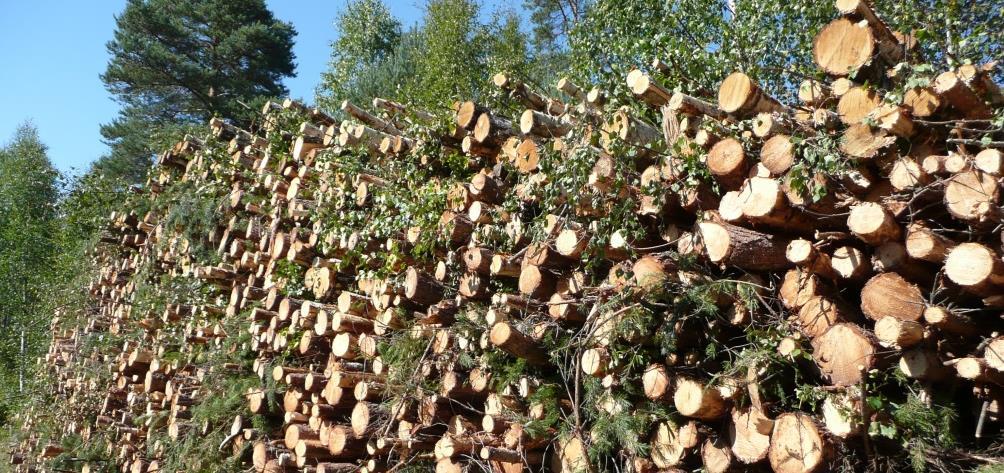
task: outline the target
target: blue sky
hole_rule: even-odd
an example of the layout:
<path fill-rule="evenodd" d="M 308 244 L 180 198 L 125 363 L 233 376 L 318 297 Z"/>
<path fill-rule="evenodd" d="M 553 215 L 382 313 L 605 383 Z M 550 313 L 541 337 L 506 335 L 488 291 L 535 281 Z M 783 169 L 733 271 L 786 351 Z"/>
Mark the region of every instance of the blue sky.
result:
<path fill-rule="evenodd" d="M 99 78 L 109 60 L 104 44 L 113 36 L 114 16 L 124 8 L 125 0 L 54 0 L 44 1 L 0 0 L 0 104 L 4 105 L 0 118 L 0 143 L 6 143 L 18 125 L 26 120 L 32 120 L 48 147 L 50 159 L 62 172 L 80 171 L 107 150 L 100 137 L 99 126 L 115 117 L 118 107 L 106 91 Z M 330 54 L 329 42 L 336 36 L 333 22 L 346 0 L 266 0 L 278 18 L 292 23 L 298 32 L 294 49 L 297 59 L 297 77 L 285 80 L 292 96 L 310 100 Z M 421 22 L 423 0 L 385 0 L 392 12 L 406 27 Z M 482 1 L 484 14 L 503 1 Z"/>

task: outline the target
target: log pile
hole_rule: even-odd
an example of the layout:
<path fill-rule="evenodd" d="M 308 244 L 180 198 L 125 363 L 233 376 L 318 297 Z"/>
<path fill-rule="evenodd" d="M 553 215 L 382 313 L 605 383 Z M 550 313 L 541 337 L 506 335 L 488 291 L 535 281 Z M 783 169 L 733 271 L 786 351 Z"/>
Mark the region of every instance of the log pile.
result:
<path fill-rule="evenodd" d="M 562 79 L 555 99 L 501 73 L 492 79 L 523 112 L 507 114 L 472 102 L 457 103 L 452 127 L 440 129 L 429 112 L 379 98 L 370 107 L 344 102 L 340 119 L 293 101 L 266 105 L 260 130 L 243 130 L 214 118 L 205 137 L 188 137 L 160 156 L 141 205 L 113 214 L 95 259 L 101 269 L 88 290 L 92 302 L 77 315 L 55 314 L 51 349 L 41 363 L 62 406 L 59 434 L 23 438 L 10 457 L 17 471 L 34 471 L 63 452 L 61 435 L 102 442 L 103 462 L 80 460 L 85 471 L 164 472 L 178 442 L 216 435 L 223 440 L 213 452 L 261 472 L 384 472 L 417 465 L 425 471 L 611 471 L 619 464 L 637 472 L 774 470 L 782 473 L 823 471 L 836 461 L 860 467 L 879 456 L 901 460 L 911 431 L 895 411 L 903 404 L 952 407 L 971 440 L 987 437 L 996 426 L 1004 393 L 1004 340 L 1000 338 L 1003 278 L 1000 190 L 1004 161 L 989 120 L 1004 102 L 987 66 L 944 71 L 926 86 L 893 95 L 895 65 L 915 60 L 915 39 L 890 30 L 865 1 L 837 0 L 838 18 L 821 29 L 812 52 L 826 80 L 806 80 L 796 92 L 801 103 L 782 103 L 740 71 L 723 78 L 716 99 L 675 92 L 639 68 L 625 78 L 635 97 L 618 99 Z M 185 196 L 171 189 L 200 189 L 214 216 L 208 222 L 179 214 Z M 205 414 L 226 387 L 239 386 L 239 406 L 214 418 Z M 58 414 L 32 409 L 18 416 L 25 430 Z M 95 338 L 117 342 L 103 348 L 87 347 Z M 173 295 L 152 305 L 149 292 Z"/>

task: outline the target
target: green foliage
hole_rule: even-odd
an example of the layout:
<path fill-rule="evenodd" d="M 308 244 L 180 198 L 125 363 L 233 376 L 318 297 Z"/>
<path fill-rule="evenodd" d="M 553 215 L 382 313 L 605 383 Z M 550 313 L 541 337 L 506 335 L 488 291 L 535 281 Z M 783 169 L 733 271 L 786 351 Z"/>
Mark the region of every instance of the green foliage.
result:
<path fill-rule="evenodd" d="M 40 315 L 47 313 L 40 310 L 48 295 L 48 285 L 61 275 L 54 271 L 59 241 L 59 222 L 57 218 L 58 181 L 59 175 L 48 159 L 46 147 L 40 140 L 36 129 L 31 124 L 23 124 L 15 133 L 12 140 L 0 149 L 0 330 L 0 421 L 5 424 L 15 405 L 23 400 L 25 376 L 30 377 L 30 360 L 45 350 L 48 318 Z"/>
<path fill-rule="evenodd" d="M 829 190 L 826 180 L 816 179 L 817 175 L 834 179 L 838 179 L 846 175 L 853 168 L 854 162 L 845 158 L 839 151 L 839 140 L 831 135 L 821 134 L 816 136 L 808 138 L 792 137 L 792 143 L 796 159 L 787 176 L 789 185 L 793 191 L 810 197 L 811 201 L 816 202 L 820 200 L 828 194 Z"/>
<path fill-rule="evenodd" d="M 662 1 L 658 0 L 598 0 L 590 5 L 570 35 L 573 70 L 584 83 L 594 83 L 616 95 L 627 96 L 623 79 L 631 67 L 644 67 L 655 58 L 668 62 L 672 71 L 663 79 L 670 88 L 679 88 L 694 95 L 713 96 L 719 82 L 729 73 L 740 70 L 754 77 L 775 97 L 791 99 L 797 83 L 804 77 L 813 77 L 819 74 L 812 58 L 812 41 L 816 33 L 833 18 L 832 4 L 824 2 L 768 0 L 707 1 L 691 0 Z M 876 9 L 894 30 L 915 32 L 924 56 L 941 70 L 969 62 L 979 65 L 1001 55 L 1003 43 L 999 25 L 1004 11 L 993 1 L 913 0 L 905 1 L 876 1 Z"/>
<path fill-rule="evenodd" d="M 301 267 L 293 262 L 285 260 L 278 260 L 275 269 L 273 273 L 280 291 L 284 295 L 289 297 L 302 298 L 307 292 L 304 283 L 305 270 Z"/>
<path fill-rule="evenodd" d="M 388 391 L 397 395 L 403 396 L 413 392 L 416 387 L 421 386 L 428 380 L 418 374 L 418 367 L 429 351 L 429 341 L 420 337 L 415 337 L 406 330 L 400 330 L 380 342 L 378 348 L 383 361 L 388 368 L 387 381 Z"/>
<path fill-rule="evenodd" d="M 664 79 L 671 89 L 677 87 L 696 95 L 710 95 L 727 74 L 737 70 L 743 70 L 760 81 L 770 92 L 783 96 L 790 96 L 788 85 L 800 74 L 809 76 L 816 71 L 811 58 L 811 41 L 815 33 L 833 17 L 832 5 L 824 2 L 765 0 L 714 1 L 690 0 L 666 1 L 652 0 L 619 1 L 615 0 L 598 0 L 587 9 L 583 19 L 573 30 L 570 43 L 576 75 L 618 95 L 625 95 L 626 87 L 623 80 L 630 68 L 648 65 L 655 57 L 668 62 L 672 72 Z M 728 8 L 734 3 L 735 12 Z"/>
<path fill-rule="evenodd" d="M 339 37 L 332 45 L 332 59 L 317 91 L 317 100 L 325 109 L 336 110 L 344 99 L 360 104 L 367 104 L 372 97 L 388 98 L 416 105 L 434 113 L 446 116 L 453 101 L 472 99 L 486 104 L 498 111 L 511 111 L 511 102 L 490 83 L 491 74 L 505 72 L 520 80 L 528 80 L 542 71 L 534 62 L 526 34 L 522 31 L 518 15 L 510 11 L 495 12 L 488 23 L 480 23 L 478 2 L 470 0 L 430 0 L 425 6 L 425 15 L 421 26 L 401 33 L 400 24 L 392 18 L 386 6 L 378 0 L 359 0 L 348 3 L 336 23 Z"/>
<path fill-rule="evenodd" d="M 387 97 L 396 85 L 393 81 L 373 80 L 370 72 L 378 65 L 397 55 L 399 46 L 402 42 L 401 24 L 393 16 L 382 0 L 352 0 L 346 4 L 335 22 L 339 37 L 331 43 L 332 52 L 328 70 L 322 74 L 322 82 L 318 88 L 317 105 L 330 110 L 339 110 L 341 101 L 346 99 L 357 104 L 365 104 L 374 96 Z"/>
<path fill-rule="evenodd" d="M 940 70 L 956 67 L 963 64 L 982 64 L 1000 58 L 1004 52 L 1004 33 L 999 26 L 1004 19 L 1004 9 L 996 0 L 877 0 L 874 7 L 895 31 L 911 32 L 917 38 L 921 56 Z M 998 82 L 1003 78 L 999 69 L 995 76 Z"/>
<path fill-rule="evenodd" d="M 124 107 L 118 118 L 102 127 L 102 135 L 112 147 L 112 154 L 104 160 L 105 173 L 116 168 L 116 174 L 134 183 L 143 175 L 153 153 L 162 149 L 164 135 L 177 135 L 172 130 L 187 124 L 202 124 L 212 116 L 222 116 L 247 124 L 260 107 L 263 98 L 287 94 L 280 80 L 293 74 L 294 68 L 292 48 L 295 31 L 291 25 L 275 19 L 263 0 L 181 0 L 130 0 L 122 14 L 117 17 L 114 38 L 106 46 L 112 57 L 102 78 L 107 88 Z"/>
<path fill-rule="evenodd" d="M 477 99 L 477 95 L 471 96 L 471 92 L 483 90 L 487 78 L 486 71 L 480 68 L 481 45 L 477 41 L 481 32 L 477 19 L 479 6 L 472 0 L 431 0 L 426 4 L 422 36 L 423 40 L 422 51 L 417 60 L 417 81 L 411 95 L 416 102 L 424 106 L 445 109 L 450 101 L 468 98 Z"/>
<path fill-rule="evenodd" d="M 533 26 L 533 43 L 536 50 L 544 52 L 552 52 L 563 49 L 571 30 L 584 14 L 589 3 L 587 0 L 523 0 L 523 8 L 530 12 L 530 20 Z"/>

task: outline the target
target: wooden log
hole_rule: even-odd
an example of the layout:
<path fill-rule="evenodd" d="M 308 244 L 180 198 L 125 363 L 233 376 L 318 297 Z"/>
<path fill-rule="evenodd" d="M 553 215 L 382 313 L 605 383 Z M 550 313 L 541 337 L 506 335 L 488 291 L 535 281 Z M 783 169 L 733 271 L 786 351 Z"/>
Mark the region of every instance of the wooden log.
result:
<path fill-rule="evenodd" d="M 944 270 L 949 279 L 968 292 L 982 296 L 990 296 L 999 292 L 1004 285 L 1004 264 L 996 252 L 990 248 L 978 243 L 963 243 L 952 249 L 946 258 Z"/>
<path fill-rule="evenodd" d="M 830 95 L 829 88 L 822 83 L 812 79 L 804 79 L 800 84 L 797 93 L 798 97 L 804 104 L 815 107 L 822 105 L 829 99 Z"/>
<path fill-rule="evenodd" d="M 741 142 L 732 138 L 727 138 L 716 143 L 708 153 L 707 162 L 708 167 L 715 179 L 724 187 L 728 189 L 738 189 L 746 178 L 751 164 L 747 159 L 745 151 Z"/>
<path fill-rule="evenodd" d="M 742 409 L 734 409 L 731 414 L 731 422 L 729 426 L 729 439 L 732 452 L 736 459 L 743 463 L 750 464 L 755 464 L 765 459 L 769 453 L 771 434 L 775 422 L 768 418 L 758 409 L 754 407 L 747 407 Z"/>
<path fill-rule="evenodd" d="M 853 87 L 839 98 L 837 112 L 840 119 L 845 125 L 853 125 L 858 124 L 880 105 L 881 99 L 879 95 L 875 90 L 862 87 Z"/>
<path fill-rule="evenodd" d="M 917 222 L 908 226 L 905 246 L 908 254 L 911 258 L 922 260 L 934 263 L 942 263 L 945 259 L 949 251 L 956 246 L 955 242 L 933 231 L 921 222 Z"/>
<path fill-rule="evenodd" d="M 655 363 L 648 366 L 643 373 L 642 380 L 644 392 L 645 396 L 652 400 L 660 400 L 665 401 L 669 399 L 673 389 L 673 381 L 664 364 L 659 363 Z"/>
<path fill-rule="evenodd" d="M 936 329 L 951 334 L 966 336 L 971 336 L 976 335 L 979 331 L 978 326 L 967 316 L 939 306 L 928 306 L 924 312 L 924 320 L 927 324 Z"/>
<path fill-rule="evenodd" d="M 705 470 L 711 473 L 724 473 L 732 470 L 738 465 L 726 440 L 722 437 L 715 439 L 707 439 L 703 444 L 701 450 L 701 456 Z"/>
<path fill-rule="evenodd" d="M 676 113 L 691 116 L 706 116 L 718 120 L 723 120 L 728 116 L 727 113 L 719 109 L 712 104 L 680 92 L 675 92 L 670 98 L 666 105 L 669 110 Z"/>
<path fill-rule="evenodd" d="M 706 255 L 712 262 L 754 271 L 773 271 L 785 269 L 791 265 L 785 257 L 785 250 L 789 241 L 779 237 L 727 224 L 705 221 L 698 224 L 698 231 L 701 235 Z"/>
<path fill-rule="evenodd" d="M 870 260 L 866 254 L 857 248 L 850 246 L 841 246 L 834 251 L 830 258 L 831 266 L 839 278 L 853 281 L 862 280 L 868 276 L 871 272 L 871 267 Z"/>
<path fill-rule="evenodd" d="M 874 366 L 879 348 L 873 336 L 857 325 L 850 323 L 838 323 L 833 326 L 822 335 L 812 340 L 813 358 L 823 374 L 833 386 L 850 386 L 858 384 L 869 370 Z"/>
<path fill-rule="evenodd" d="M 955 359 L 954 367 L 958 376 L 962 379 L 971 381 L 982 384 L 990 383 L 999 386 L 1004 386 L 1004 373 L 996 370 L 990 367 L 984 358 L 974 357 L 965 357 Z"/>
<path fill-rule="evenodd" d="M 844 322 L 849 320 L 846 310 L 840 307 L 841 306 L 828 298 L 820 296 L 816 296 L 807 300 L 798 310 L 797 317 L 798 326 L 805 335 L 813 339 L 822 335 L 833 326 L 840 322 Z"/>
<path fill-rule="evenodd" d="M 999 372 L 1004 372 L 1004 337 L 996 337 L 986 344 L 983 357 L 985 364 L 990 368 Z"/>
<path fill-rule="evenodd" d="M 465 130 L 472 131 L 476 124 L 477 119 L 481 114 L 490 113 L 490 111 L 472 101 L 467 101 L 460 104 L 456 113 L 456 122 L 458 127 Z"/>
<path fill-rule="evenodd" d="M 906 138 L 910 138 L 918 130 L 905 107 L 885 104 L 877 107 L 870 111 L 866 117 L 870 123 L 875 123 L 877 127 L 899 137 Z"/>
<path fill-rule="evenodd" d="M 911 116 L 915 118 L 926 118 L 932 116 L 942 108 L 943 102 L 941 96 L 929 87 L 914 87 L 905 92 L 903 100 L 903 104 L 908 110 Z"/>
<path fill-rule="evenodd" d="M 1004 176 L 1004 151 L 992 148 L 988 148 L 980 151 L 973 159 L 973 163 L 976 169 L 988 174 L 999 177 Z"/>
<path fill-rule="evenodd" d="M 813 43 L 813 56 L 816 63 L 824 72 L 832 76 L 843 77 L 868 65 L 872 60 L 876 52 L 876 39 L 870 27 L 866 24 L 857 23 L 846 18 L 839 18 L 826 25 L 815 37 Z"/>
<path fill-rule="evenodd" d="M 786 413 L 779 416 L 774 423 L 770 441 L 769 462 L 774 472 L 781 473 L 811 473 L 822 470 L 826 467 L 829 458 L 832 454 L 832 448 L 825 435 L 815 420 L 807 414 L 801 413 Z"/>
<path fill-rule="evenodd" d="M 509 324 L 504 322 L 495 324 L 490 331 L 489 338 L 492 344 L 498 347 L 504 351 L 518 358 L 523 359 L 532 364 L 541 365 L 547 363 L 548 356 L 545 350 L 535 341 L 525 335 Z"/>
<path fill-rule="evenodd" d="M 899 359 L 898 368 L 903 374 L 912 379 L 917 379 L 925 381 L 941 381 L 947 378 L 951 374 L 949 369 L 945 367 L 935 352 L 920 348 L 905 351 Z"/>
<path fill-rule="evenodd" d="M 410 266 L 406 272 L 405 283 L 405 297 L 418 304 L 426 306 L 432 305 L 439 301 L 443 298 L 445 291 L 444 287 L 432 277 L 416 268 Z"/>
<path fill-rule="evenodd" d="M 555 292 L 557 284 L 557 279 L 551 271 L 532 264 L 528 264 L 523 266 L 520 271 L 518 284 L 520 292 L 533 299 L 542 300 L 546 300 Z"/>
<path fill-rule="evenodd" d="M 920 323 L 912 321 L 900 319 L 896 317 L 888 316 L 878 319 L 875 324 L 874 331 L 880 345 L 890 348 L 895 348 L 899 349 L 911 347 L 921 342 L 924 337 L 924 327 Z"/>
<path fill-rule="evenodd" d="M 750 116 L 763 112 L 772 113 L 770 112 L 786 113 L 786 108 L 782 104 L 762 91 L 758 84 L 745 74 L 741 72 L 734 72 L 727 77 L 719 87 L 718 94 L 719 109 L 727 113 L 743 117 Z"/>
<path fill-rule="evenodd" d="M 885 317 L 893 317 L 901 320 L 916 321 L 922 319 L 927 303 L 918 287 L 910 283 L 897 273 L 880 273 L 870 278 L 861 291 L 861 308 L 863 313 L 870 318 L 877 321 Z"/>
<path fill-rule="evenodd" d="M 830 256 L 818 249 L 813 243 L 808 240 L 802 239 L 795 239 L 790 242 L 786 249 L 786 258 L 793 264 L 803 268 L 808 272 L 829 279 L 834 279 L 838 278 L 833 269 Z"/>
<path fill-rule="evenodd" d="M 501 147 L 504 142 L 509 138 L 515 135 L 512 123 L 507 120 L 488 113 L 482 113 L 477 120 L 473 132 L 473 139 L 477 142 L 495 148 Z"/>
<path fill-rule="evenodd" d="M 796 310 L 803 306 L 812 298 L 821 294 L 822 290 L 822 284 L 817 276 L 813 273 L 797 267 L 786 272 L 779 290 L 779 295 L 784 306 L 789 309 Z"/>
<path fill-rule="evenodd" d="M 934 82 L 934 91 L 946 100 L 958 114 L 970 119 L 988 119 L 992 114 L 992 109 L 953 71 L 947 71 L 937 76 Z"/>
<path fill-rule="evenodd" d="M 771 176 L 779 176 L 785 174 L 791 167 L 794 163 L 795 156 L 794 149 L 790 136 L 783 134 L 775 134 L 768 139 L 763 145 L 760 152 L 760 163 L 770 171 Z"/>
<path fill-rule="evenodd" d="M 660 107 L 668 103 L 671 97 L 671 92 L 654 81 L 650 76 L 639 69 L 633 69 L 627 76 L 626 80 L 629 88 L 633 94 L 647 104 L 653 107 Z"/>
<path fill-rule="evenodd" d="M 544 138 L 552 138 L 564 136 L 571 130 L 571 125 L 555 117 L 538 112 L 534 110 L 525 110 L 520 118 L 520 131 L 526 135 L 532 135 Z"/>
<path fill-rule="evenodd" d="M 963 221 L 975 224 L 980 224 L 999 221 L 1000 217 L 1000 209 L 999 205 L 1000 193 L 998 182 L 992 175 L 975 170 L 957 173 L 949 179 L 944 191 L 944 204 L 953 217 Z"/>
<path fill-rule="evenodd" d="M 820 224 L 818 220 L 809 217 L 792 206 L 784 191 L 780 181 L 767 177 L 752 177 L 746 181 L 736 198 L 741 204 L 741 212 L 744 218 L 751 223 L 768 227 L 786 232 L 810 234 L 819 228 Z"/>
<path fill-rule="evenodd" d="M 728 404 L 717 389 L 709 387 L 702 383 L 693 379 L 681 378 L 676 381 L 673 399 L 674 405 L 679 413 L 684 416 L 709 421 L 721 418 L 728 413 Z"/>

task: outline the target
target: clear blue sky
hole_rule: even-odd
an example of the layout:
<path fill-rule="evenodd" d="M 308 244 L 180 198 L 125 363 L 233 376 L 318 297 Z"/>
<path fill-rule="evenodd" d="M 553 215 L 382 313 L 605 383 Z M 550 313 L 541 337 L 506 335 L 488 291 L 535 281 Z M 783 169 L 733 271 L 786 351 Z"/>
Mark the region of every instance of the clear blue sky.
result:
<path fill-rule="evenodd" d="M 89 163 L 107 151 L 99 133 L 99 125 L 114 119 L 119 107 L 109 96 L 99 78 L 109 58 L 104 44 L 113 37 L 114 16 L 124 8 L 125 0 L 56 0 L 44 1 L 0 0 L 0 102 L 5 110 L 0 115 L 0 143 L 6 143 L 18 125 L 26 120 L 32 120 L 48 147 L 50 159 L 61 171 L 72 172 L 85 169 Z M 267 0 L 269 5 L 278 18 L 293 24 L 298 33 L 295 46 L 297 76 L 286 80 L 292 96 L 312 100 L 314 89 L 330 55 L 329 44 L 337 35 L 332 23 L 347 0 Z M 407 27 L 421 21 L 423 0 L 385 0 L 396 17 Z M 482 1 L 484 14 L 505 1 L 501 0 Z"/>

